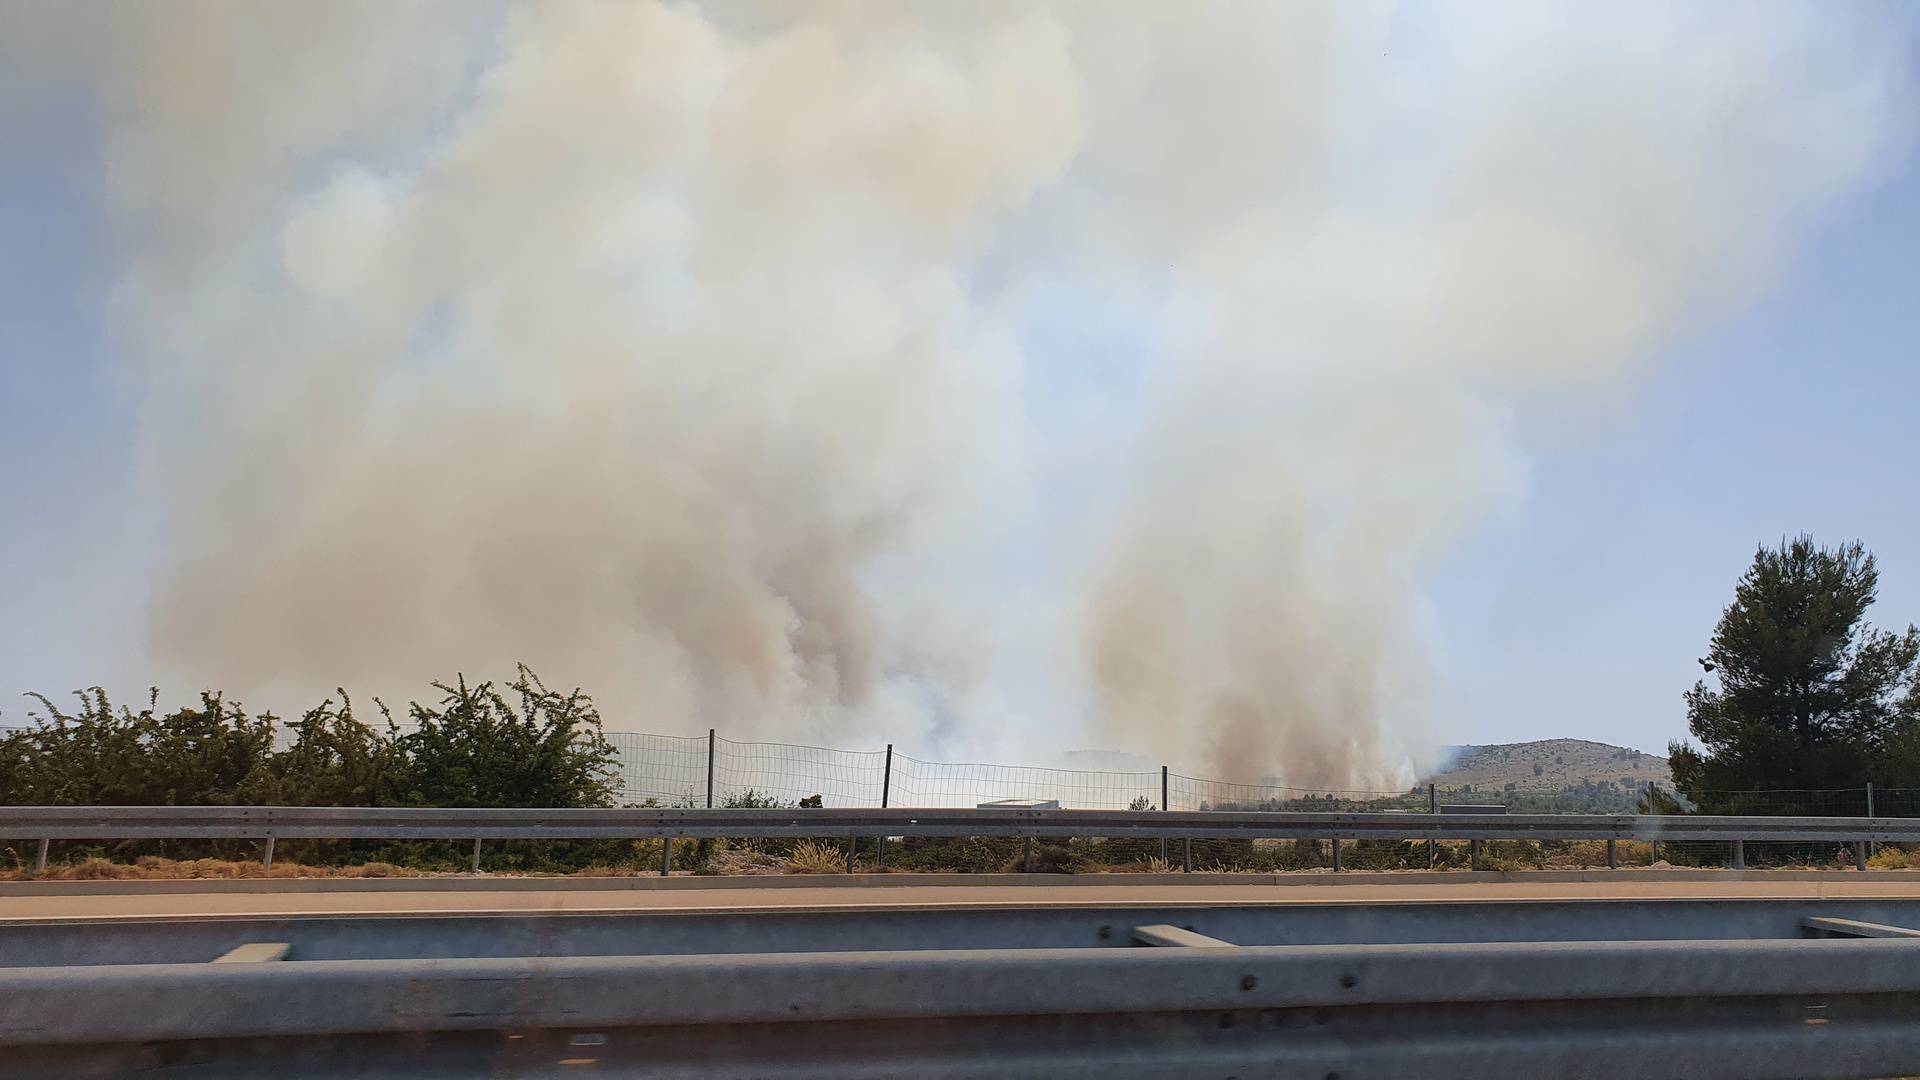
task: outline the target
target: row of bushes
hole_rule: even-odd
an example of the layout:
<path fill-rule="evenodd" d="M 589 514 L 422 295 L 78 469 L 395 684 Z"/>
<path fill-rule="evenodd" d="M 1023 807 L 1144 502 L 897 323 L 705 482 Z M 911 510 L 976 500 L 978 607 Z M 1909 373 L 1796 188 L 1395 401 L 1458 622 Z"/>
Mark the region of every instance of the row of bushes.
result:
<path fill-rule="evenodd" d="M 253 714 L 218 693 L 203 694 L 198 704 L 163 713 L 153 692 L 143 709 L 116 706 L 100 687 L 76 692 L 77 708 L 66 708 L 39 694 L 32 726 L 0 736 L 0 805 L 230 805 L 590 807 L 615 803 L 618 759 L 591 699 L 579 690 L 555 692 L 523 665 L 509 684 L 434 682 L 438 701 L 409 703 L 402 722 L 377 698 L 378 723 L 364 722 L 344 690 L 288 723 L 269 712 Z M 421 870 L 457 869 L 468 865 L 470 850 L 458 843 L 292 840 L 280 843 L 275 857 L 317 866 L 380 862 Z M 618 866 L 658 855 L 658 842 L 557 841 L 490 844 L 487 863 L 493 869 L 565 871 L 596 865 Z M 55 859 L 257 859 L 257 844 L 243 840 L 151 840 L 58 845 Z M 0 842 L 0 859 L 20 865 L 24 845 Z"/>
<path fill-rule="evenodd" d="M 524 665 L 503 691 L 490 683 L 433 683 L 442 696 L 436 704 L 410 703 L 404 727 L 377 698 L 382 724 L 362 722 L 344 690 L 287 724 L 271 713 L 252 715 L 217 693 L 203 694 L 199 704 L 162 714 L 154 691 L 144 709 L 116 707 L 99 687 L 75 693 L 80 707 L 70 711 L 34 694 L 46 712 L 32 712 L 33 726 L 0 737 L 0 803 L 15 805 L 244 805 L 570 807 L 611 805 L 617 790 L 617 753 L 602 733 L 601 719 L 587 694 L 550 690 Z"/>

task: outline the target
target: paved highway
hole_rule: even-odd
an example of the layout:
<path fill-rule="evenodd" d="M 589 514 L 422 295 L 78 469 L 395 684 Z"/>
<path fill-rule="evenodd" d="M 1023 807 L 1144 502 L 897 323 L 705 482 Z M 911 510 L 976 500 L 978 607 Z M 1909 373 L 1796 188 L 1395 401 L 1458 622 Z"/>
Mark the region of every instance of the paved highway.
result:
<path fill-rule="evenodd" d="M 1160 883 L 972 885 L 808 886 L 641 889 L 627 887 L 531 889 L 523 881 L 497 891 L 480 889 L 436 890 L 429 880 L 418 890 L 364 891 L 345 883 L 340 890 L 279 893 L 148 892 L 132 881 L 111 895 L 0 895 L 0 921 L 309 915 L 319 916 L 487 913 L 820 911 L 982 909 L 1073 907 L 1259 906 L 1416 903 L 1420 904 L 1588 900 L 1783 900 L 1920 898 L 1920 880 L 1852 879 L 1796 874 L 1741 880 L 1676 873 L 1670 880 L 1426 882 L 1289 885 Z"/>
<path fill-rule="evenodd" d="M 1920 875 L 1623 871 L 1612 874 L 1302 876 L 1297 878 L 853 879 L 432 879 L 5 883 L 0 889 L 0 1041 L 10 1076 L 116 1075 L 161 1066 L 220 1075 L 563 1075 L 831 1077 L 889 1077 L 1354 1076 L 1612 1075 L 1624 1060 L 1648 1077 L 1913 1076 L 1920 1067 L 1920 942 L 1899 928 L 1920 927 Z"/>

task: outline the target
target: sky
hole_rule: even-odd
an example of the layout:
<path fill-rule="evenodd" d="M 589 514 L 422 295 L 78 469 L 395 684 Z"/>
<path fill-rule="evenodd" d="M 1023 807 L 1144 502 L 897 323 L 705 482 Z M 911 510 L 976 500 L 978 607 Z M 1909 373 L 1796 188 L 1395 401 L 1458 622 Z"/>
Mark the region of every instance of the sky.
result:
<path fill-rule="evenodd" d="M 1882 586 L 1869 620 L 1894 630 L 1920 621 L 1920 505 L 1905 494 L 1915 402 L 1920 400 L 1920 313 L 1911 300 L 1918 276 L 1911 255 L 1920 239 L 1920 180 L 1909 156 L 1883 184 L 1847 202 L 1812 236 L 1787 277 L 1755 306 L 1675 350 L 1674 360 L 1604 416 L 1568 433 L 1539 432 L 1525 506 L 1468 543 L 1433 586 L 1452 683 L 1440 725 L 1455 741 L 1519 741 L 1552 732 L 1662 752 L 1669 741 L 1687 737 L 1681 694 L 1702 674 L 1696 662 L 1755 547 L 1806 531 L 1828 544 L 1859 538 L 1877 555 Z"/>
<path fill-rule="evenodd" d="M 296 712 L 336 686 L 401 701 L 456 670 L 502 676 L 516 659 L 599 693 L 611 727 L 857 744 L 884 736 L 923 755 L 1027 761 L 1081 746 L 1174 758 L 1196 772 L 1386 784 L 1439 745 L 1582 737 L 1658 752 L 1687 733 L 1681 696 L 1753 547 L 1796 533 L 1865 542 L 1881 560 L 1880 625 L 1920 622 L 1920 509 L 1910 492 L 1920 250 L 1920 19 L 1905 5 L 1756 5 L 1734 25 L 1713 5 L 1619 12 L 1544 5 L 1523 17 L 1471 5 L 1232 6 L 1092 19 L 1083 7 L 905 9 L 626 6 L 618 16 L 419 5 L 400 26 L 378 7 L 342 5 L 312 27 L 291 7 L 180 6 L 177 19 L 95 9 L 71 20 L 0 0 L 0 146 L 0 611 L 0 723 L 24 721 L 32 692 L 232 689 L 254 707 Z"/>

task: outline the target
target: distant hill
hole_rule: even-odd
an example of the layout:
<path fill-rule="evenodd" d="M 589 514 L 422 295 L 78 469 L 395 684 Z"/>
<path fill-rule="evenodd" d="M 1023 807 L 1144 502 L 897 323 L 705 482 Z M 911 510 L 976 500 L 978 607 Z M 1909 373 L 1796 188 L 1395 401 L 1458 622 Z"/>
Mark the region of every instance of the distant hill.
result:
<path fill-rule="evenodd" d="M 1599 742 L 1573 739 L 1552 739 L 1518 743 L 1452 747 L 1454 755 L 1446 767 L 1421 781 L 1443 788 L 1465 788 L 1495 793 L 1511 790 L 1517 794 L 1549 794 L 1608 785 L 1626 791 L 1639 791 L 1651 780 L 1664 787 L 1671 785 L 1666 757 Z"/>
<path fill-rule="evenodd" d="M 1459 802 L 1500 802 L 1516 812 L 1630 812 L 1649 781 L 1671 788 L 1667 757 L 1600 742 L 1572 739 L 1552 739 L 1519 743 L 1446 747 L 1446 766 L 1419 781 L 1417 789 L 1432 783 Z M 1158 773 L 1158 764 L 1150 759 L 1119 751 L 1078 750 L 1059 755 L 1059 764 L 1064 768 L 1129 773 Z M 1285 787 L 1285 779 L 1269 778 L 1264 783 Z"/>

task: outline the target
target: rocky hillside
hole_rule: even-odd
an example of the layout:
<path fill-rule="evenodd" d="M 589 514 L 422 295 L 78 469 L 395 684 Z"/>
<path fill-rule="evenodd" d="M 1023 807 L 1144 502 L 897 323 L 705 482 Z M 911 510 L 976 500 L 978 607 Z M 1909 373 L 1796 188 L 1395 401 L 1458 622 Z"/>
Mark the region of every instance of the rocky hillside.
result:
<path fill-rule="evenodd" d="M 1668 758 L 1604 743 L 1574 739 L 1552 739 L 1531 742 L 1454 747 L 1455 756 L 1445 768 L 1422 781 L 1444 788 L 1471 788 L 1487 792 L 1549 793 L 1604 785 L 1637 792 L 1650 780 L 1669 787 Z"/>

